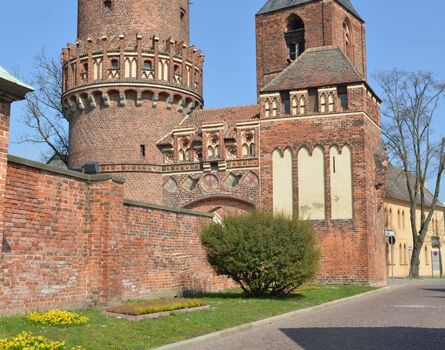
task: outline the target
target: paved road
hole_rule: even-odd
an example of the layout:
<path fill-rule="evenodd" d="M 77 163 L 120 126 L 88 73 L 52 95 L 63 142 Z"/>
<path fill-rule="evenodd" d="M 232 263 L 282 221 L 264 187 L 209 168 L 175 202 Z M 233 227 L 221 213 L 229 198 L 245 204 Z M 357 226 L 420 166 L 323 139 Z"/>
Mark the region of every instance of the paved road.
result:
<path fill-rule="evenodd" d="M 418 350 L 429 349 L 445 350 L 445 280 L 428 281 L 411 283 L 404 286 L 386 290 L 344 303 L 334 305 L 289 319 L 218 339 L 209 343 L 187 348 L 189 350 L 294 350 L 298 349 L 313 350 L 340 350 L 371 349 Z"/>

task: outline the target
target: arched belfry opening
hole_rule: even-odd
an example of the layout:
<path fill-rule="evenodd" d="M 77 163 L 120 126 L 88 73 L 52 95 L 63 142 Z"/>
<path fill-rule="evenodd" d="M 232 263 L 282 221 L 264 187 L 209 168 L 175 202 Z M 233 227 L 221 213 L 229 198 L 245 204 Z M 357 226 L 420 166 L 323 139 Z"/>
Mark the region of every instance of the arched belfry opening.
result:
<path fill-rule="evenodd" d="M 343 23 L 343 27 L 344 45 L 344 50 L 347 56 L 352 60 L 353 53 L 352 50 L 352 34 L 351 27 L 349 22 L 346 18 Z"/>
<path fill-rule="evenodd" d="M 288 50 L 288 59 L 292 61 L 296 59 L 304 52 L 305 48 L 305 30 L 304 23 L 300 17 L 294 14 L 293 14 L 288 17 L 286 24 L 285 38 Z"/>

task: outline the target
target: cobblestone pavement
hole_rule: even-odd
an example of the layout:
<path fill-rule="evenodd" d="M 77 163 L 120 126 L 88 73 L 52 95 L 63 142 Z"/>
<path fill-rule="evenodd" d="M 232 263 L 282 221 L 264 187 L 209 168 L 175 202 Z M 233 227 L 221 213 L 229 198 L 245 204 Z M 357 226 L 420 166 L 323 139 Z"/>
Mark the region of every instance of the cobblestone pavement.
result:
<path fill-rule="evenodd" d="M 291 350 L 299 349 L 312 350 L 394 349 L 399 350 L 445 349 L 445 280 L 428 280 L 420 282 L 408 283 L 402 286 L 372 294 L 353 300 L 324 308 L 283 321 L 278 322 L 215 340 L 211 342 L 186 348 L 188 350 Z"/>

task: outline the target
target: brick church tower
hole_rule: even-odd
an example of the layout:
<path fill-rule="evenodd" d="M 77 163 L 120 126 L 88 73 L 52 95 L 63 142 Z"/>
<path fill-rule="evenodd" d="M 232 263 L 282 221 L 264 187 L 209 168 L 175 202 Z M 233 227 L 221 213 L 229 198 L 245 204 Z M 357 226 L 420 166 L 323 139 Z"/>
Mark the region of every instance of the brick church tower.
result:
<path fill-rule="evenodd" d="M 381 140 L 380 100 L 367 82 L 365 24 L 349 0 L 269 0 L 256 16 L 258 99 L 262 107 L 260 115 L 261 152 L 261 203 L 270 203 L 275 212 L 283 212 L 289 215 L 297 213 L 300 218 L 310 219 L 316 229 L 323 256 L 320 280 L 375 284 L 386 284 L 385 249 L 382 212 L 387 159 Z"/>
<path fill-rule="evenodd" d="M 189 0 L 78 0 L 78 37 L 75 45 L 69 44 L 62 54 L 63 66 L 63 103 L 70 127 L 69 167 L 81 166 L 88 162 L 98 162 L 100 172 L 117 173 L 127 179 L 127 198 L 161 202 L 159 167 L 171 153 L 161 151 L 155 144 L 192 110 L 202 108 L 202 70 L 204 58 L 195 47 L 189 47 Z"/>

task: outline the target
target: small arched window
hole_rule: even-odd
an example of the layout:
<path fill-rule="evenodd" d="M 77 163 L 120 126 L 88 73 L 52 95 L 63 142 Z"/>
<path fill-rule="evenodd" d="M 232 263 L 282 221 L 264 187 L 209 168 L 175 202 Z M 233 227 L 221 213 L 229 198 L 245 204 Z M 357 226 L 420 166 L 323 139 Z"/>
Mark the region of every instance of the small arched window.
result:
<path fill-rule="evenodd" d="M 304 35 L 305 37 L 304 23 L 299 16 L 293 14 L 287 18 L 287 22 L 285 36 L 286 43 L 288 48 L 288 59 L 292 61 L 302 54 L 305 48 L 305 42 Z"/>
<path fill-rule="evenodd" d="M 330 93 L 328 99 L 328 108 L 329 112 L 333 112 L 334 110 L 334 105 L 335 101 L 334 94 L 332 93 Z"/>
<path fill-rule="evenodd" d="M 214 157 L 214 148 L 210 146 L 208 148 L 208 157 Z"/>
<path fill-rule="evenodd" d="M 305 98 L 306 97 L 302 96 L 300 98 L 300 115 L 304 115 L 305 113 Z"/>
<path fill-rule="evenodd" d="M 403 263 L 403 253 L 402 246 L 403 245 L 399 244 L 399 265 L 402 265 Z"/>
<path fill-rule="evenodd" d="M 392 213 L 392 209 L 390 209 L 389 212 L 389 226 L 392 230 L 393 226 L 393 222 Z"/>
<path fill-rule="evenodd" d="M 398 210 L 397 215 L 397 226 L 400 230 L 401 226 L 401 214 L 400 210 Z"/>
<path fill-rule="evenodd" d="M 351 52 L 352 44 L 351 31 L 349 23 L 347 19 L 343 22 L 344 46 L 344 49 L 346 54 L 351 58 Z"/>
<path fill-rule="evenodd" d="M 243 157 L 247 157 L 249 154 L 249 148 L 247 144 L 244 144 L 242 148 L 242 153 Z"/>
<path fill-rule="evenodd" d="M 325 94 L 322 94 L 320 98 L 320 112 L 322 113 L 326 112 L 326 98 Z"/>
<path fill-rule="evenodd" d="M 152 62 L 150 60 L 146 60 L 145 62 L 144 60 L 144 70 L 148 70 L 151 71 L 152 69 Z"/>
<path fill-rule="evenodd" d="M 266 117 L 270 117 L 270 101 L 267 99 L 265 103 L 265 113 Z"/>
<path fill-rule="evenodd" d="M 276 97 L 273 101 L 272 105 L 272 109 L 273 117 L 276 117 L 278 113 L 278 105 Z"/>
<path fill-rule="evenodd" d="M 425 246 L 425 264 L 428 265 L 429 265 L 429 257 L 428 248 L 429 247 Z"/>
<path fill-rule="evenodd" d="M 384 216 L 385 228 L 388 228 L 388 211 L 386 207 L 384 211 Z"/>
<path fill-rule="evenodd" d="M 255 141 L 254 133 L 253 131 L 249 131 L 244 134 L 242 139 L 243 141 L 242 151 L 242 155 L 245 157 L 251 157 L 255 156 L 255 145 L 254 141 Z"/>
<path fill-rule="evenodd" d="M 255 156 L 255 145 L 253 142 L 250 146 L 250 156 Z"/>
<path fill-rule="evenodd" d="M 296 97 L 295 96 L 292 100 L 292 115 L 297 115 L 298 111 L 298 101 Z"/>
<path fill-rule="evenodd" d="M 115 59 L 112 59 L 111 62 L 111 68 L 115 70 L 119 69 L 119 60 Z"/>
<path fill-rule="evenodd" d="M 402 228 L 404 231 L 405 227 L 405 211 L 402 211 Z"/>
<path fill-rule="evenodd" d="M 106 9 L 111 10 L 112 10 L 112 1 L 110 0 L 104 0 L 104 5 Z"/>
<path fill-rule="evenodd" d="M 180 9 L 180 15 L 181 25 L 184 26 L 186 25 L 186 13 L 187 13 L 185 9 L 181 8 Z"/>

